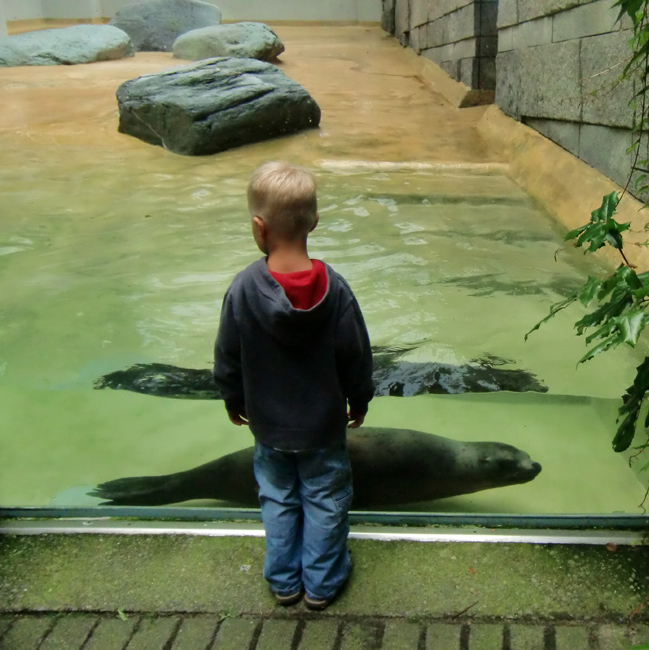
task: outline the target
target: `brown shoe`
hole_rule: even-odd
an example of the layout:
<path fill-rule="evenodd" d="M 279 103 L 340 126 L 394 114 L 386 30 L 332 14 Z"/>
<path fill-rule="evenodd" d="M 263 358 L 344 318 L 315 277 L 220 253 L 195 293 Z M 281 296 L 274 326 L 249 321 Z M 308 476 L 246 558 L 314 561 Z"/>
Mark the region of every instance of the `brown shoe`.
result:
<path fill-rule="evenodd" d="M 284 606 L 289 606 L 295 604 L 301 600 L 304 594 L 303 590 L 300 590 L 292 594 L 286 595 L 281 595 L 277 593 L 274 594 L 275 598 L 279 605 Z"/>
<path fill-rule="evenodd" d="M 329 599 L 320 599 L 312 598 L 307 595 L 303 598 L 307 609 L 320 611 L 326 609 L 333 600 L 334 600 L 335 596 Z"/>

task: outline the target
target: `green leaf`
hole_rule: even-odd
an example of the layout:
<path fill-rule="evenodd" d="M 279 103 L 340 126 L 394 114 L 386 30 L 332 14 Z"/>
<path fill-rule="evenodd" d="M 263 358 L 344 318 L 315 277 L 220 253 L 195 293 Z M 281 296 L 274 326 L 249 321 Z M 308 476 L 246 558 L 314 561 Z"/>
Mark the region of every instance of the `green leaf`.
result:
<path fill-rule="evenodd" d="M 589 276 L 586 283 L 578 293 L 579 301 L 586 307 L 588 306 L 599 292 L 602 286 L 602 282 L 596 278 Z"/>
<path fill-rule="evenodd" d="M 541 325 L 548 321 L 552 318 L 560 311 L 564 309 L 574 302 L 578 299 L 578 293 L 576 293 L 562 301 L 551 306 L 550 313 L 544 318 L 540 321 L 529 331 L 525 335 L 524 340 L 526 341 L 530 334 L 540 328 Z"/>
<path fill-rule="evenodd" d="M 613 440 L 613 449 L 618 452 L 628 449 L 635 435 L 637 420 L 649 386 L 649 358 L 648 356 L 636 370 L 636 376 L 631 386 L 627 389 L 623 398 L 623 403 L 619 410 L 618 422 L 622 419 L 615 436 Z M 645 430 L 649 425 L 649 413 L 645 425 Z"/>
<path fill-rule="evenodd" d="M 607 350 L 613 346 L 614 342 L 609 338 L 602 342 L 597 345 L 586 353 L 577 363 L 583 363 L 593 358 L 599 354 Z"/>
<path fill-rule="evenodd" d="M 606 239 L 607 243 L 617 249 L 623 248 L 623 241 L 621 236 L 618 231 L 613 230 L 606 233 Z"/>
<path fill-rule="evenodd" d="M 627 650 L 649 650 L 649 643 L 642 643 L 642 644 L 630 646 L 627 646 Z"/>
<path fill-rule="evenodd" d="M 615 191 L 605 196 L 604 195 L 602 205 L 591 213 L 591 218 L 603 221 L 607 220 L 614 215 L 619 201 L 619 197 L 617 191 Z"/>
<path fill-rule="evenodd" d="M 630 227 L 630 223 L 620 224 L 613 219 L 619 200 L 618 192 L 613 192 L 603 197 L 601 206 L 592 212 L 590 223 L 573 230 L 566 234 L 564 238 L 567 241 L 577 238 L 576 247 L 588 245 L 587 251 L 594 252 L 607 243 L 617 249 L 621 249 L 623 245 L 621 234 Z"/>
<path fill-rule="evenodd" d="M 617 327 L 619 331 L 622 343 L 625 343 L 634 348 L 637 343 L 638 337 L 649 321 L 649 316 L 644 309 L 637 309 L 615 319 Z"/>

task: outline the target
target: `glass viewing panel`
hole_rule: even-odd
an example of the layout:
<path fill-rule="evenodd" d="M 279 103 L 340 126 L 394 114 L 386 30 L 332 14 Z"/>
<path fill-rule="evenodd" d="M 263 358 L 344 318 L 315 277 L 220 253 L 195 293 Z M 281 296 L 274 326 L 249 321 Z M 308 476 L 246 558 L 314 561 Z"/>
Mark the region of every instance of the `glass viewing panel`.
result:
<path fill-rule="evenodd" d="M 552 260 L 562 243 L 560 230 L 519 187 L 503 175 L 465 172 L 336 170 L 318 168 L 320 224 L 310 237 L 310 254 L 331 264 L 348 279 L 361 304 L 375 351 L 377 391 L 363 430 L 390 429 L 356 447 L 358 453 L 389 443 L 387 479 L 377 471 L 357 472 L 360 493 L 375 495 L 372 510 L 478 513 L 640 513 L 645 487 L 625 458 L 610 451 L 618 401 L 643 353 L 624 348 L 575 368 L 584 346 L 571 329 L 581 310 L 576 305 L 524 342 L 524 334 L 595 270 L 581 253 L 568 248 Z M 230 423 L 209 382 L 212 349 L 223 293 L 236 272 L 259 256 L 250 233 L 245 197 L 247 178 L 256 164 L 277 152 L 229 153 L 224 164 L 175 156 L 156 148 L 138 150 L 134 157 L 100 148 L 65 153 L 53 145 L 38 149 L 5 151 L 15 164 L 2 166 L 2 229 L 0 237 L 0 402 L 3 469 L 0 478 L 0 506 L 89 506 L 103 501 L 88 494 L 99 484 L 124 477 L 159 476 L 188 470 L 251 446 L 251 433 Z M 175 505 L 188 488 L 165 478 L 143 487 L 151 499 Z M 203 488 L 182 506 L 249 504 L 255 493 L 247 492 L 239 502 L 216 500 Z M 456 463 L 444 481 L 430 463 L 438 451 Z M 474 493 L 430 501 L 453 482 Z M 216 464 L 210 484 L 218 494 L 220 465 Z M 423 438 L 404 433 L 403 428 L 422 432 Z M 143 489 L 127 483 L 126 492 Z"/>

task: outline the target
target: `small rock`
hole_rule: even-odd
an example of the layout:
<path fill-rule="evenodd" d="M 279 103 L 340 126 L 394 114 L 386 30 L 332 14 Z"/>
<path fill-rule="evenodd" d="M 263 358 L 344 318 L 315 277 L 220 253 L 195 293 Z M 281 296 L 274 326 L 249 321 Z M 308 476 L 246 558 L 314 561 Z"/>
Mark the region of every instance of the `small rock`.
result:
<path fill-rule="evenodd" d="M 173 53 L 175 57 L 182 59 L 197 60 L 215 57 L 252 58 L 265 61 L 272 61 L 285 50 L 282 42 L 272 29 L 263 23 L 253 22 L 241 22 L 231 24 L 210 26 L 188 32 L 178 37 L 173 46 Z"/>
<path fill-rule="evenodd" d="M 151 0 L 123 6 L 114 16 L 109 24 L 118 27 L 129 34 L 137 51 L 170 51 L 175 40 L 182 34 L 202 27 L 221 24 L 221 10 L 211 3 L 196 0 Z"/>
<path fill-rule="evenodd" d="M 63 65 L 89 63 L 103 60 L 118 59 L 134 55 L 134 47 L 128 35 L 122 30 L 110 25 L 85 25 L 85 24 L 56 29 L 41 30 L 0 38 L 0 67 L 27 66 Z"/>

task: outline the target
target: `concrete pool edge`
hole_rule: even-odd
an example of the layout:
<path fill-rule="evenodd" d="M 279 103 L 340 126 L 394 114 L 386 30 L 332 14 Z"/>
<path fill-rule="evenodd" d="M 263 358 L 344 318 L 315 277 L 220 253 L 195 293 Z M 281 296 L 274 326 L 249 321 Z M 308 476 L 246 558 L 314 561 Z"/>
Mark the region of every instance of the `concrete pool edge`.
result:
<path fill-rule="evenodd" d="M 352 538 L 349 542 L 355 563 L 349 586 L 323 616 L 424 618 L 454 620 L 465 611 L 471 620 L 556 621 L 647 622 L 645 585 L 649 572 L 649 560 L 644 547 L 561 544 L 485 543 L 442 541 L 423 543 L 402 540 L 382 541 Z M 42 535 L 0 535 L 0 571 L 4 577 L 0 590 L 0 612 L 129 612 L 154 612 L 158 615 L 173 612 L 211 613 L 229 616 L 293 616 L 305 613 L 303 604 L 289 610 L 278 608 L 262 576 L 264 540 L 259 537 L 213 537 L 181 535 L 40 534 Z"/>

